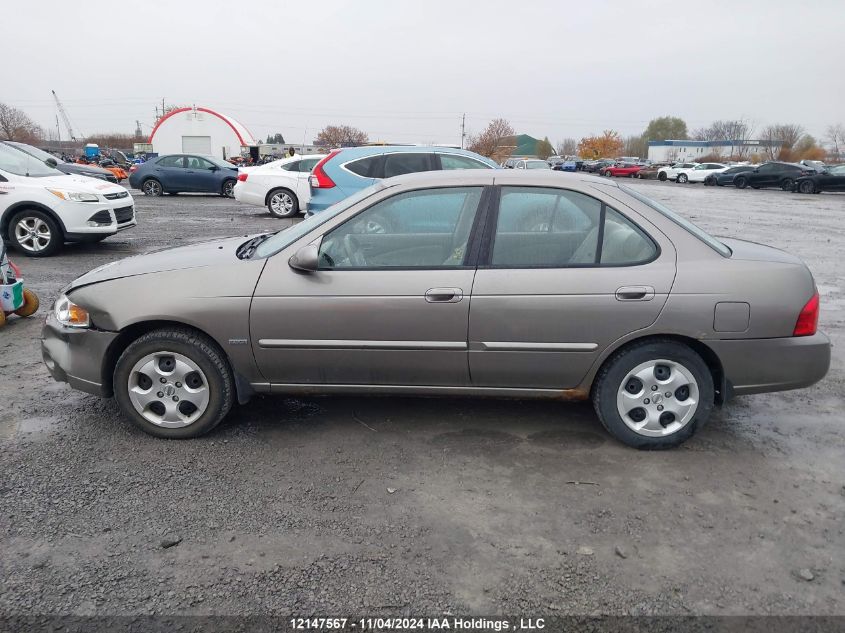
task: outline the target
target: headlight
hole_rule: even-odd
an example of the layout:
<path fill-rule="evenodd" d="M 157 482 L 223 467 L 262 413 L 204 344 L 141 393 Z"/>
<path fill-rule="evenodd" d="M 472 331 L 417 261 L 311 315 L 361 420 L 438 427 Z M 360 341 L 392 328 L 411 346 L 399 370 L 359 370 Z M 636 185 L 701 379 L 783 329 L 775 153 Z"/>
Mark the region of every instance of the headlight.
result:
<path fill-rule="evenodd" d="M 98 202 L 99 200 L 98 196 L 94 194 L 63 190 L 51 189 L 46 189 L 58 198 L 69 201 L 84 202 Z"/>
<path fill-rule="evenodd" d="M 90 326 L 90 317 L 88 312 L 83 308 L 70 301 L 66 295 L 61 295 L 56 302 L 54 308 L 54 314 L 59 322 L 67 327 L 86 328 Z"/>

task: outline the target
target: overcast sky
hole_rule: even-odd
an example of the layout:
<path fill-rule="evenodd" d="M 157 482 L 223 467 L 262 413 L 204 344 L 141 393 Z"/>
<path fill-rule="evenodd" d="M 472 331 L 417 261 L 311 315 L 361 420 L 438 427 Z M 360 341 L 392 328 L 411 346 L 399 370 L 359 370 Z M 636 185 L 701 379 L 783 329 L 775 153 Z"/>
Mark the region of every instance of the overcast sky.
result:
<path fill-rule="evenodd" d="M 492 117 L 506 117 L 517 131 L 556 141 L 613 128 L 625 135 L 640 133 L 652 117 L 668 114 L 683 117 L 691 130 L 717 119 L 746 118 L 759 130 L 768 123 L 798 123 L 820 138 L 829 124 L 845 122 L 845 1 L 711 0 L 707 2 L 510 0 L 475 0 L 163 1 L 38 0 L 3 4 L 0 32 L 4 69 L 0 83 L 0 101 L 24 110 L 46 129 L 55 130 L 57 112 L 49 90 L 56 89 L 78 134 L 133 131 L 138 118 L 146 135 L 154 121 L 156 104 L 198 105 L 218 110 L 239 119 L 257 138 L 280 131 L 288 142 L 310 141 L 323 125 L 347 123 L 365 130 L 373 141 L 460 143 L 461 114 L 466 112 L 468 132 L 480 131 Z"/>

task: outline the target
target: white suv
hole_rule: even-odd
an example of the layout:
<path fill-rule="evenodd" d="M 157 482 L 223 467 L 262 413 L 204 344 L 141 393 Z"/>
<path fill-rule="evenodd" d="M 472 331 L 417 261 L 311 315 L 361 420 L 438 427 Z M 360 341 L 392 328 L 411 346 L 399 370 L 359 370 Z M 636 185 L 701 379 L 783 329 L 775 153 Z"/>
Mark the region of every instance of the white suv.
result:
<path fill-rule="evenodd" d="M 676 180 L 678 173 L 682 170 L 694 169 L 699 163 L 693 162 L 679 162 L 659 169 L 657 177 L 659 181 Z"/>
<path fill-rule="evenodd" d="M 64 242 L 99 241 L 120 231 L 136 225 L 133 199 L 125 188 L 105 181 L 76 175 L 66 175 L 24 152 L 0 143 L 0 236 L 22 254 L 34 257 L 48 256 L 58 251 Z"/>

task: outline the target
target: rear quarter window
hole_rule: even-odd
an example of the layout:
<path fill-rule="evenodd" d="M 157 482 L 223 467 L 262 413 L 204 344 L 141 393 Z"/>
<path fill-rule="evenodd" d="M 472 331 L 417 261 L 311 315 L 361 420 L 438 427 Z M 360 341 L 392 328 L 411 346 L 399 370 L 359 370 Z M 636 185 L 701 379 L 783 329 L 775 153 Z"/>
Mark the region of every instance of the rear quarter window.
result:
<path fill-rule="evenodd" d="M 345 164 L 344 167 L 349 171 L 359 176 L 367 178 L 381 178 L 381 168 L 380 170 L 382 155 L 376 155 L 355 160 Z"/>

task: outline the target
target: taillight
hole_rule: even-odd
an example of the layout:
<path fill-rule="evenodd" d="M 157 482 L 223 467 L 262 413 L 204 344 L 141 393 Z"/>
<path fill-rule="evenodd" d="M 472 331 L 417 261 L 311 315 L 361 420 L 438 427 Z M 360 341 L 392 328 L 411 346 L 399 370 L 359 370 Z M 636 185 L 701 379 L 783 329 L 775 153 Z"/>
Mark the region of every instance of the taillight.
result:
<path fill-rule="evenodd" d="M 328 176 L 323 169 L 323 165 L 342 150 L 338 149 L 332 151 L 324 158 L 320 162 L 315 165 L 309 178 L 309 183 L 311 188 L 318 189 L 318 188 L 325 189 L 332 188 L 336 186 L 334 182 Z"/>
<path fill-rule="evenodd" d="M 239 182 L 243 182 L 247 181 L 248 175 L 248 173 L 240 173 L 237 178 L 237 179 Z"/>
<path fill-rule="evenodd" d="M 818 291 L 813 296 L 805 305 L 802 309 L 797 319 L 793 333 L 793 336 L 810 336 L 815 334 L 817 330 L 820 303 Z"/>

